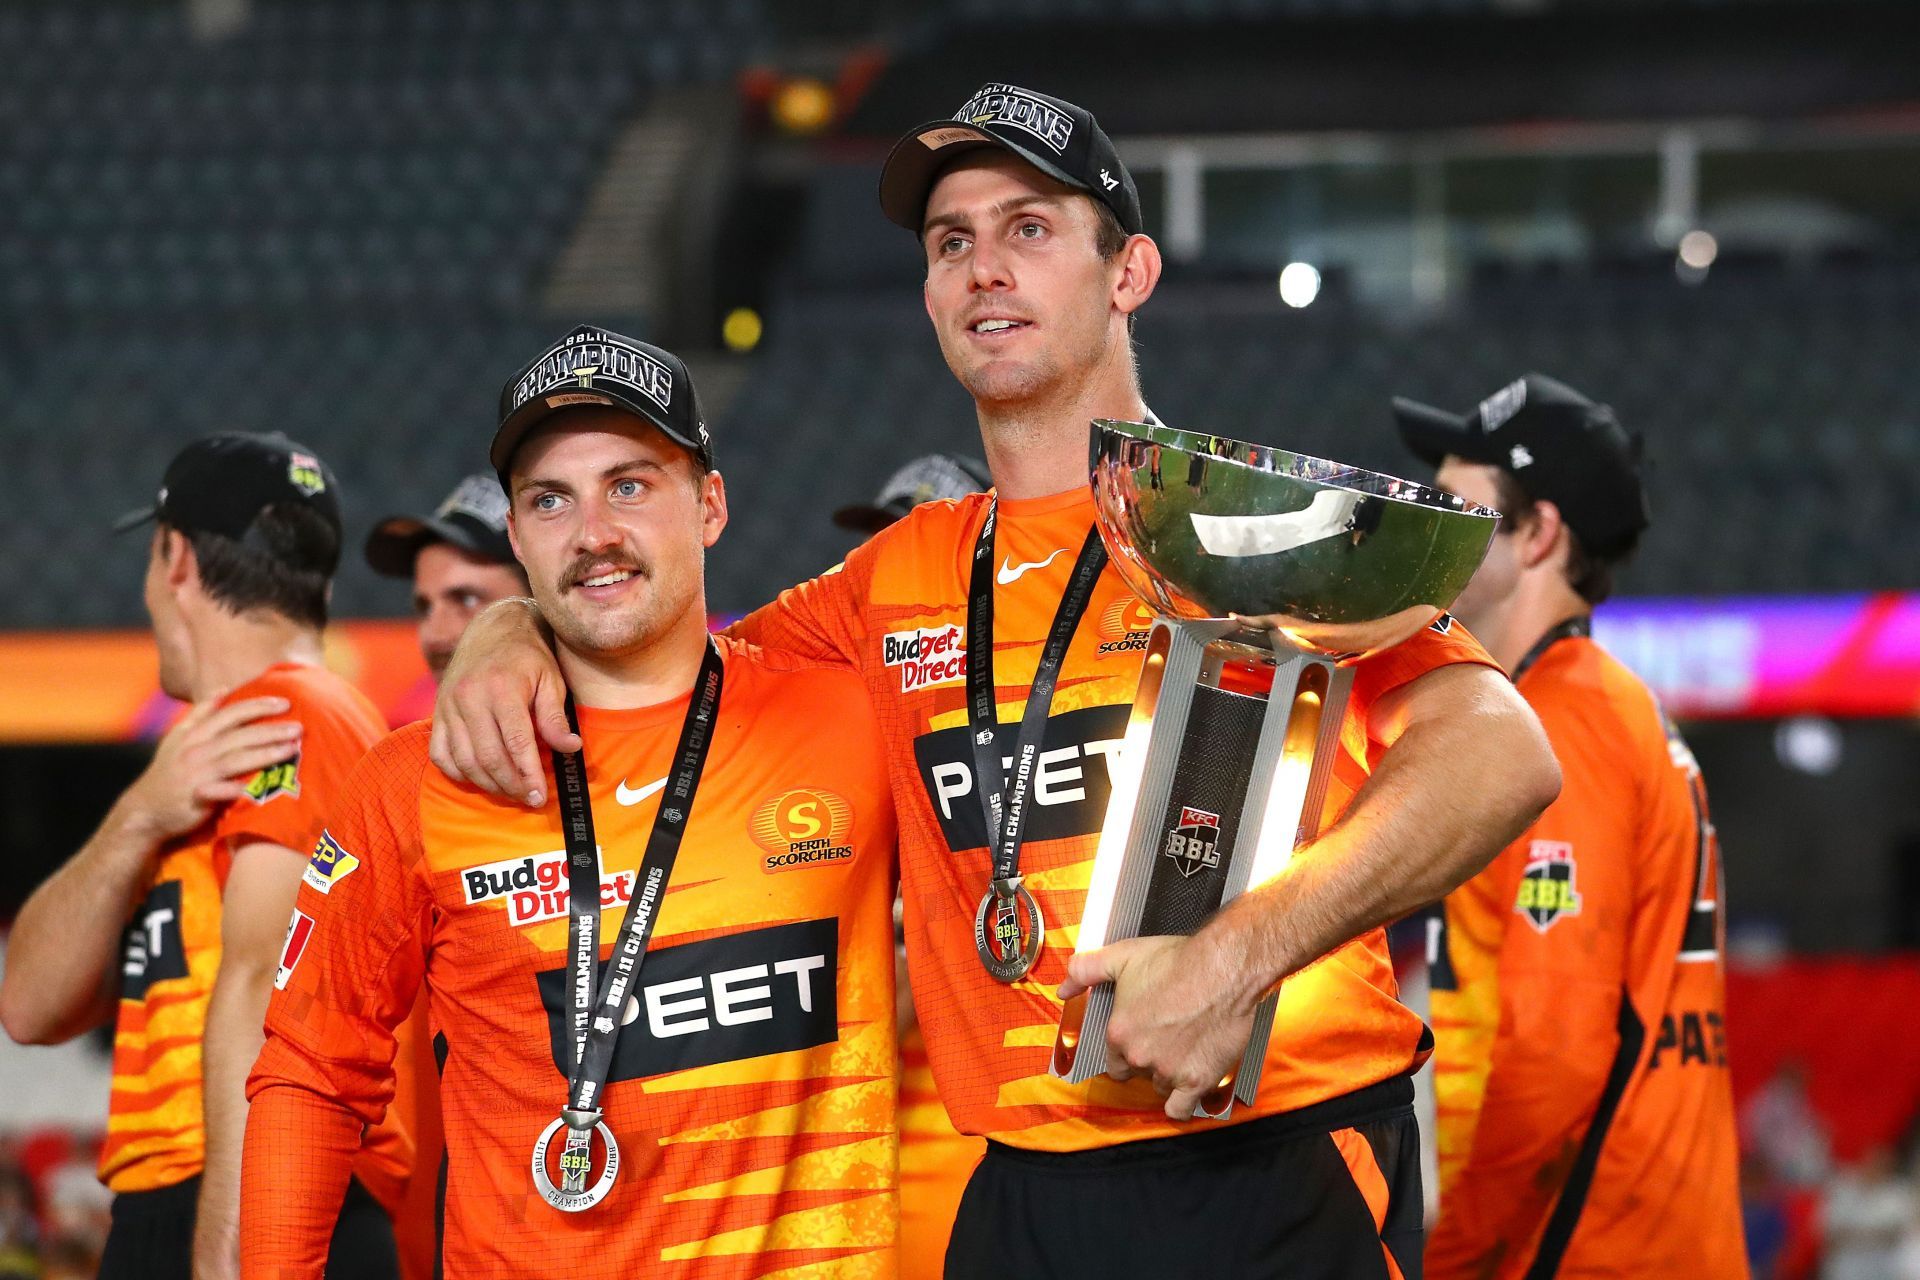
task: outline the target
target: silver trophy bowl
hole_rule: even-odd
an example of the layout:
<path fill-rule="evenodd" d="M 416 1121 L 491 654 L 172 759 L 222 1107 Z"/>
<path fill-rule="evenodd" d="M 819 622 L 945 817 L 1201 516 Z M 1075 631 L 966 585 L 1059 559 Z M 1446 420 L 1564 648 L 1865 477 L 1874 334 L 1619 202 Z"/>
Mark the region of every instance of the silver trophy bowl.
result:
<path fill-rule="evenodd" d="M 1092 424 L 1090 467 L 1099 528 L 1116 567 L 1135 594 L 1170 617 L 1194 620 L 1236 618 L 1248 629 L 1306 652 L 1351 661 L 1400 643 L 1434 621 L 1457 597 L 1483 559 L 1497 523 L 1497 513 L 1427 486 L 1351 466 L 1224 437 L 1135 422 L 1099 419 Z"/>

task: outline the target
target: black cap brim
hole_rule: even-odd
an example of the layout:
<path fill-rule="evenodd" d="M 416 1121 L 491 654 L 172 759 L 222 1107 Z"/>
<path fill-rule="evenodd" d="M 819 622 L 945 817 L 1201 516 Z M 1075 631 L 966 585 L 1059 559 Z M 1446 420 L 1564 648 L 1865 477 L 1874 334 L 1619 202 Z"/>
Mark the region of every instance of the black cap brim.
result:
<path fill-rule="evenodd" d="M 699 458 L 707 457 L 701 442 L 687 438 L 664 422 L 658 408 L 646 407 L 633 399 L 596 386 L 593 390 L 557 391 L 529 401 L 500 424 L 490 448 L 489 459 L 499 476 L 503 487 L 508 487 L 508 466 L 514 453 L 527 436 L 544 420 L 563 409 L 582 406 L 614 407 L 633 414 L 658 429 L 671 440 Z"/>
<path fill-rule="evenodd" d="M 157 520 L 159 511 L 158 506 L 154 505 L 128 512 L 114 520 L 111 526 L 111 532 L 116 535 L 125 533 Z"/>
<path fill-rule="evenodd" d="M 1477 427 L 1477 417 L 1451 413 L 1401 397 L 1392 399 L 1392 408 L 1401 439 L 1413 453 L 1428 465 L 1437 467 L 1449 454 L 1475 462 L 1492 463 L 1502 458 L 1501 452 Z"/>
<path fill-rule="evenodd" d="M 923 229 L 927 202 L 940 170 L 964 153 L 992 146 L 1023 160 L 1051 178 L 1074 189 L 1092 194 L 1091 188 L 1039 154 L 988 131 L 945 117 L 913 128 L 896 143 L 882 166 L 878 198 L 886 218 L 918 236 Z M 953 135 L 951 140 L 928 142 L 935 133 Z"/>
<path fill-rule="evenodd" d="M 364 551 L 365 560 L 376 573 L 390 578 L 411 579 L 419 552 L 427 545 L 443 543 L 491 561 L 496 555 L 473 532 L 449 521 L 436 518 L 397 516 L 382 521 L 373 528 L 366 541 Z"/>

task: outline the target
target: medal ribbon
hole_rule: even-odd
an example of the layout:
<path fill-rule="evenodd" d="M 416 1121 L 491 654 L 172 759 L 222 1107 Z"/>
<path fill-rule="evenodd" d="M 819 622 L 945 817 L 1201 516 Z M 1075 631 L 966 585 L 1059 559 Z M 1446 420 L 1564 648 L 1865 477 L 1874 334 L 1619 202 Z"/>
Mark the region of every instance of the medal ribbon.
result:
<path fill-rule="evenodd" d="M 563 1116 L 569 1130 L 561 1161 L 565 1193 L 584 1192 L 591 1135 L 601 1116 L 600 1102 L 619 1037 L 626 1000 L 632 992 L 680 846 L 710 746 L 722 689 L 724 670 L 717 646 L 709 637 L 675 752 L 674 767 L 661 798 L 607 971 L 595 992 L 601 910 L 600 875 L 583 752 L 553 755 L 569 876 L 569 1000 L 575 1059 Z M 578 731 L 575 707 L 570 695 L 565 705 L 570 727 Z"/>

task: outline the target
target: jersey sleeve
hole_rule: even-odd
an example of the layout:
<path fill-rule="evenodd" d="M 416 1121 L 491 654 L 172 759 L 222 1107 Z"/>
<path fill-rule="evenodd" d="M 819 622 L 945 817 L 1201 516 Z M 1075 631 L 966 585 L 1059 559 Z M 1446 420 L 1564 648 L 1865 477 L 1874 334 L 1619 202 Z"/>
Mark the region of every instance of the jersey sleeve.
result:
<path fill-rule="evenodd" d="M 1361 705 L 1369 705 L 1387 693 L 1435 669 L 1454 663 L 1475 663 L 1499 670 L 1498 664 L 1460 622 L 1449 614 L 1442 614 L 1440 618 L 1400 644 L 1360 660 L 1354 667 L 1355 675 L 1351 699 Z"/>
<path fill-rule="evenodd" d="M 333 1226 L 365 1128 L 378 1122 L 393 1097 L 396 1030 L 412 1009 L 423 978 L 432 919 L 430 894 L 419 875 L 418 791 L 427 762 L 427 726 L 416 725 L 390 736 L 362 761 L 344 785 L 303 877 L 268 1007 L 265 1044 L 247 1085 L 250 1104 L 242 1178 L 242 1275 L 274 1280 L 322 1276 Z"/>
<path fill-rule="evenodd" d="M 233 851 L 247 843 L 266 842 L 302 853 L 312 848 L 324 823 L 323 808 L 364 752 L 369 740 L 356 737 L 332 709 L 319 704 L 296 683 L 257 684 L 237 690 L 228 700 L 268 693 L 286 696 L 293 705 L 288 717 L 301 723 L 302 734 L 298 749 L 283 761 L 259 770 L 245 781 L 246 795 L 226 806 L 216 820 L 213 854 L 216 874 L 223 887 L 230 869 Z"/>
<path fill-rule="evenodd" d="M 728 629 L 728 634 L 768 650 L 782 651 L 818 661 L 850 665 L 856 662 L 865 626 L 859 583 L 869 578 L 872 543 L 851 552 L 847 560 L 820 575 L 780 593 L 774 601 L 754 611 Z"/>
<path fill-rule="evenodd" d="M 1532 1254 L 1596 1114 L 1621 1049 L 1621 1014 L 1626 1000 L 1640 801 L 1633 773 L 1602 725 L 1576 722 L 1553 706 L 1535 704 L 1570 783 L 1539 820 L 1470 884 L 1495 886 L 1503 901 L 1487 904 L 1506 915 L 1495 962 L 1498 998 L 1497 1029 L 1489 1046 L 1470 1046 L 1468 1053 L 1486 1052 L 1484 1091 L 1464 1162 L 1453 1179 L 1428 1242 L 1427 1273 L 1436 1277 L 1518 1275 L 1518 1258 Z"/>

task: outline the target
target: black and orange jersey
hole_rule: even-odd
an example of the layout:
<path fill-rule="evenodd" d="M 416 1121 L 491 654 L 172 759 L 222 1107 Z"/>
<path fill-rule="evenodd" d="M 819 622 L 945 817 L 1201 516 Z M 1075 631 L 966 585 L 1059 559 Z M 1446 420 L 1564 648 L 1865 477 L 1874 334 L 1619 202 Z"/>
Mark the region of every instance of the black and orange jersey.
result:
<path fill-rule="evenodd" d="M 284 696 L 304 731 L 296 755 L 249 778 L 245 797 L 221 807 L 200 829 L 167 845 L 157 858 L 149 887 L 125 934 L 107 1133 L 99 1165 L 100 1178 L 115 1192 L 145 1191 L 177 1184 L 199 1173 L 205 1162 L 201 1054 L 208 1002 L 220 963 L 222 892 L 234 849 L 257 840 L 305 851 L 319 832 L 324 806 L 361 756 L 385 731 L 376 708 L 346 681 L 322 668 L 281 663 L 231 692 L 224 703 L 259 696 Z M 391 1193 L 405 1177 L 412 1157 L 404 1129 L 396 1124 L 381 1128 L 363 1171 L 371 1188 Z"/>
<path fill-rule="evenodd" d="M 392 1095 L 393 1031 L 423 985 L 445 1053 L 441 1090 L 447 1164 L 444 1260 L 449 1276 L 746 1277 L 805 1267 L 811 1276 L 890 1277 L 895 1256 L 894 820 L 867 698 L 852 674 L 723 639 L 724 683 L 717 727 L 601 1100 L 622 1161 L 608 1197 L 581 1213 L 557 1211 L 534 1189 L 533 1148 L 565 1102 L 573 1054 L 566 997 L 569 882 L 558 806 L 535 812 L 452 782 L 428 766 L 425 723 L 396 732 L 370 754 L 333 808 L 316 863 L 328 869 L 302 888 L 283 981 L 268 1010 L 268 1042 L 254 1070 L 243 1182 L 242 1271 L 253 1278 L 319 1277 L 358 1130 Z M 686 711 L 687 699 L 634 710 L 579 709 L 600 867 L 603 962 L 623 919 Z"/>
<path fill-rule="evenodd" d="M 899 1232 L 899 1280 L 941 1280 L 949 1238 L 964 1189 L 986 1147 L 983 1139 L 958 1133 L 937 1093 L 922 1034 L 916 1024 L 902 1034 L 900 1051 L 899 1132 L 900 1225 Z"/>
<path fill-rule="evenodd" d="M 1062 1006 L 1054 993 L 1074 948 L 1110 787 L 1109 766 L 1124 736 L 1152 617 L 1110 565 L 1103 571 L 1063 665 L 1036 765 L 1021 874 L 1045 914 L 1046 945 L 1030 977 L 1010 986 L 988 976 L 977 957 L 972 922 L 991 873 L 964 703 L 967 586 L 974 545 L 989 498 L 923 503 L 826 574 L 791 590 L 739 623 L 740 634 L 769 645 L 854 665 L 874 700 L 901 827 L 901 870 L 913 995 L 941 1096 L 959 1131 L 1034 1149 L 1074 1150 L 1204 1129 L 1213 1122 L 1171 1123 L 1149 1081 L 1064 1083 L 1047 1070 Z M 1399 1002 L 1382 932 L 1376 929 L 1285 982 L 1256 1106 L 1236 1108 L 1231 1123 L 1324 1101 L 1408 1071 L 1424 1060 L 1429 1037 L 1420 1019 Z M 1091 494 L 1082 489 L 1040 499 L 1001 502 L 996 533 L 994 661 L 1000 722 L 1019 720 L 1052 617 L 1094 512 Z M 1341 811 L 1385 746 L 1369 729 L 1369 709 L 1382 694 L 1448 662 L 1491 662 L 1458 624 L 1441 624 L 1358 665 L 1329 796 L 1329 814 Z"/>
<path fill-rule="evenodd" d="M 1425 1260 L 1428 1277 L 1616 1276 L 1626 1267 L 1635 1277 L 1742 1277 L 1747 1274 L 1738 1193 L 1735 1118 L 1726 1059 L 1721 867 L 1699 768 L 1645 686 L 1590 639 L 1570 636 L 1551 645 L 1517 683 L 1546 729 L 1564 776 L 1562 794 L 1524 835 L 1444 903 L 1445 928 L 1432 941 L 1431 972 L 1441 1209 Z"/>

